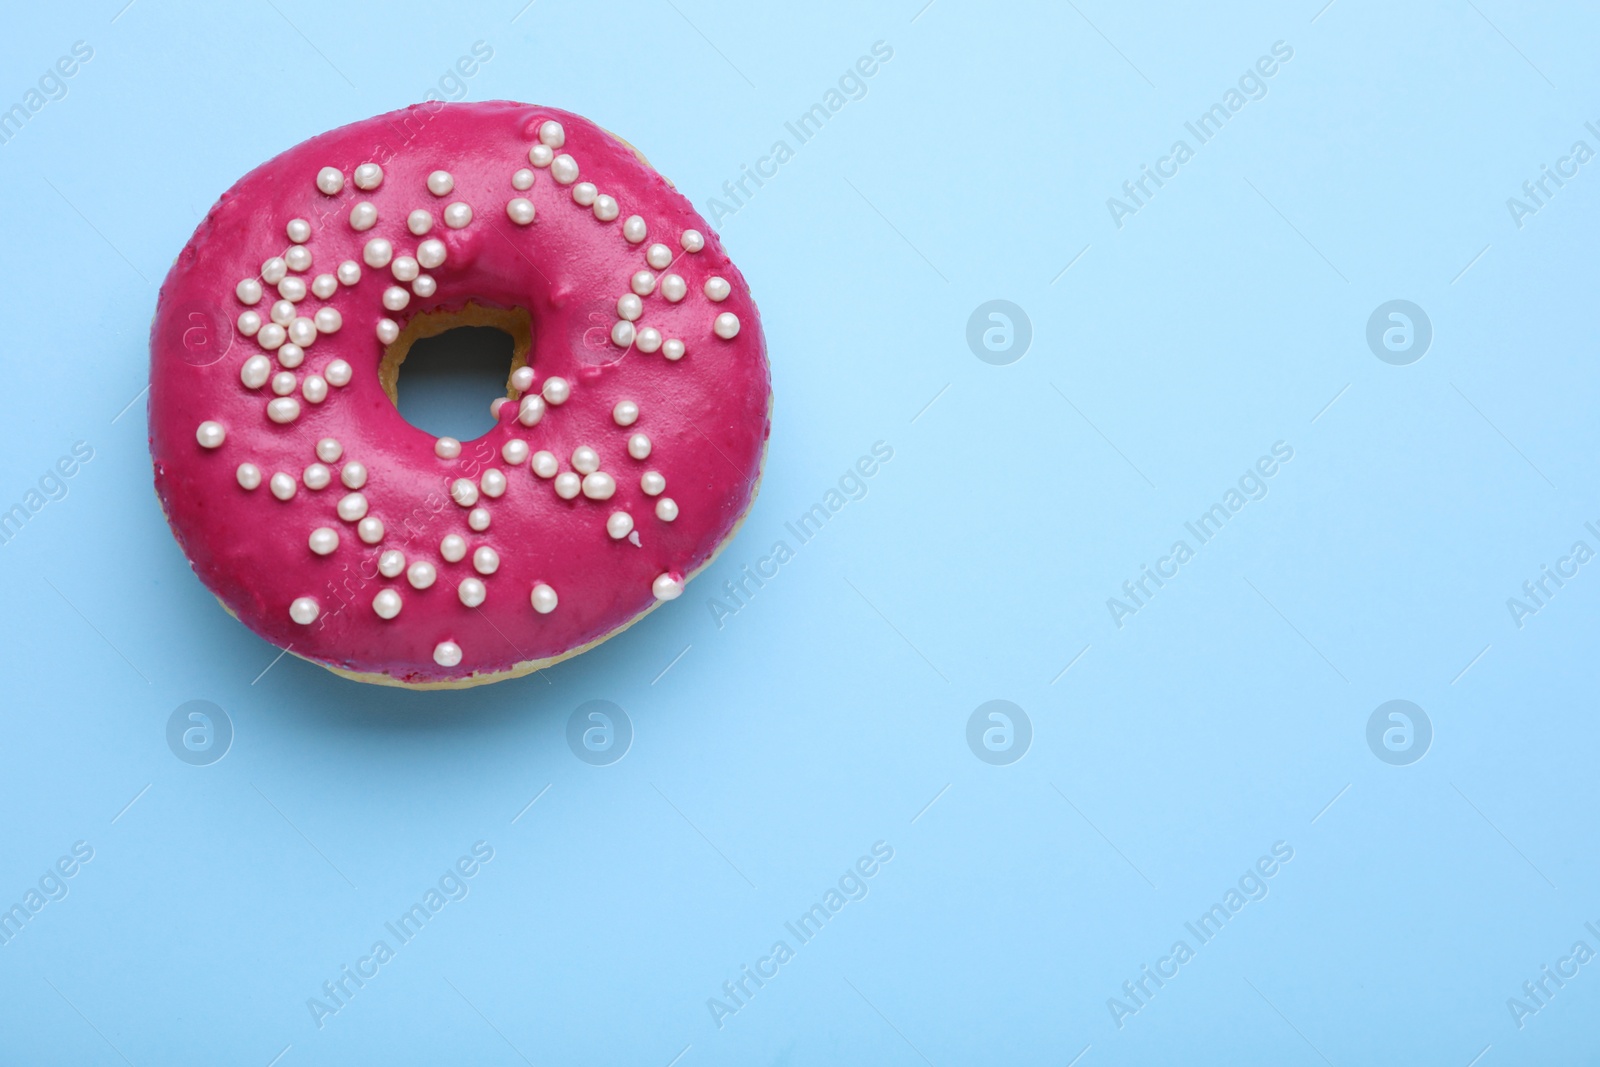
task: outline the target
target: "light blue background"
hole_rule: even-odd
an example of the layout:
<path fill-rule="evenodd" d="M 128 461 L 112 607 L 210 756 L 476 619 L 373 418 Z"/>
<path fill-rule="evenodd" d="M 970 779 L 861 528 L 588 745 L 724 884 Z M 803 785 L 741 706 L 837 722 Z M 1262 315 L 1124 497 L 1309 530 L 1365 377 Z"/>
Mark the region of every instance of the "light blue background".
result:
<path fill-rule="evenodd" d="M 1505 202 L 1600 120 L 1595 16 L 1578 5 L 1350 0 L 1215 5 L 735 4 L 713 0 L 355 5 L 97 0 L 8 10 L 0 105 L 10 105 L 77 39 L 95 56 L 0 152 L 8 197 L 0 286 L 8 300 L 0 496 L 8 507 L 80 439 L 95 456 L 0 552 L 6 604 L 0 903 L 9 906 L 79 839 L 96 855 L 0 954 L 0 1062 L 7 1064 L 668 1063 L 699 1064 L 1571 1063 L 1596 1055 L 1600 962 L 1591 963 L 1519 1030 L 1506 1003 L 1600 922 L 1594 648 L 1600 565 L 1590 564 L 1519 630 L 1505 603 L 1597 522 L 1594 254 L 1600 175 L 1592 162 L 1519 230 Z M 478 39 L 495 49 L 465 93 L 572 108 L 635 142 L 702 209 L 879 39 L 895 57 L 720 230 L 763 311 L 778 402 L 763 492 L 741 536 L 687 594 L 600 649 L 532 678 L 454 694 L 353 685 L 270 647 L 225 616 L 190 573 L 156 508 L 142 416 L 147 330 L 164 270 L 217 195 L 250 167 L 319 131 L 419 100 Z M 479 839 L 496 851 L 469 888 L 319 1030 L 306 1004 Z M 894 460 L 720 630 L 706 601 L 880 440 Z M 1295 458 L 1120 631 L 1105 605 L 1278 440 Z M 1119 231 L 1105 204 L 1280 39 L 1295 57 Z M 880 839 L 895 858 L 721 1030 L 706 1005 Z M 1120 1030 L 1106 1005 L 1279 840 L 1295 859 Z M 991 698 L 1016 701 L 1033 721 L 1032 749 L 1010 767 L 981 763 L 965 744 L 967 716 Z M 637 736 L 620 763 L 587 766 L 565 744 L 566 717 L 590 698 L 625 707 Z M 217 702 L 237 733 L 221 762 L 193 768 L 168 751 L 166 718 L 191 698 Z M 1419 363 L 1391 367 L 1366 348 L 1367 316 L 1395 297 L 1424 307 L 1436 336 Z M 1416 701 L 1436 731 L 1425 759 L 1391 767 L 1366 747 L 1367 716 L 1387 699 Z M 1033 346 L 1009 367 L 980 362 L 964 341 L 972 309 L 999 297 L 1026 309 Z"/>

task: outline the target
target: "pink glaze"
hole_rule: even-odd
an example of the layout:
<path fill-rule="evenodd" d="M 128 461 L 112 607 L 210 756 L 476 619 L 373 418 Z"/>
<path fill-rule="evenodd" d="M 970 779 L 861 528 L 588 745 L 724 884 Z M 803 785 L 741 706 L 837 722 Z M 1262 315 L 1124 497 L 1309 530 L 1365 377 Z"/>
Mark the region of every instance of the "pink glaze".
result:
<path fill-rule="evenodd" d="M 458 679 L 557 656 L 611 632 L 654 606 L 653 582 L 664 573 L 682 579 L 708 561 L 752 501 L 769 426 L 770 383 L 761 324 L 744 279 L 691 203 L 600 127 L 570 112 L 509 102 L 415 106 L 319 135 L 253 170 L 223 195 L 180 253 L 162 288 L 151 337 L 150 439 L 157 492 L 179 543 L 201 581 L 261 637 L 323 664 L 414 683 Z M 435 455 L 435 438 L 403 420 L 380 387 L 378 323 L 470 302 L 532 314 L 534 396 L 552 374 L 572 383 L 571 397 L 530 428 L 517 422 L 518 402 L 503 405 L 496 427 L 448 461 Z M 268 419 L 271 386 L 251 390 L 240 379 L 245 360 L 263 353 L 280 374 L 278 360 L 234 325 L 240 313 L 253 309 L 268 323 L 277 287 L 249 306 L 234 294 L 240 279 L 260 279 L 263 262 L 291 247 L 284 227 L 295 217 L 311 222 L 311 269 L 288 274 L 307 283 L 350 259 L 362 264 L 360 281 L 323 300 L 308 292 L 296 314 L 332 307 L 342 315 L 342 329 L 318 335 L 294 370 L 301 415 L 285 425 Z M 618 302 L 658 241 L 672 250 L 671 272 L 688 282 L 684 300 L 668 304 L 657 286 L 637 323 L 683 341 L 688 353 L 678 362 L 611 342 Z M 554 454 L 569 472 L 574 448 L 591 445 L 618 488 L 610 500 L 560 499 L 550 481 L 502 459 L 502 445 L 515 438 Z M 392 241 L 395 257 L 413 256 L 428 237 L 444 240 L 448 259 L 430 270 L 438 291 L 394 313 L 381 304 L 385 289 L 412 286 L 362 262 L 365 242 L 378 236 Z M 580 176 L 619 203 L 617 219 L 603 223 L 528 155 L 545 120 L 559 121 Z M 381 543 L 368 546 L 336 512 L 343 463 L 365 464 L 367 511 L 386 527 Z M 500 498 L 480 497 L 492 524 L 477 534 L 448 489 L 457 478 L 479 479 L 488 468 L 503 470 L 509 486 Z M 390 548 L 436 567 L 439 579 L 427 590 L 378 574 L 377 557 Z M 332 437 L 344 447 L 329 487 L 313 492 L 301 479 L 320 439 Z M 338 358 L 354 368 L 351 382 L 312 405 L 298 387 Z M 639 480 L 646 470 L 660 471 L 680 514 L 662 522 Z M 640 544 L 608 536 L 606 521 L 615 510 L 631 514 Z M 307 538 L 319 526 L 338 531 L 339 546 L 326 557 L 311 552 Z M 364 199 L 378 208 L 378 223 L 363 233 L 351 228 L 350 209 Z M 462 604 L 456 586 L 467 577 L 483 581 L 488 598 L 476 609 Z M 534 611 L 529 594 L 538 582 L 554 587 L 560 603 L 549 615 Z M 386 588 L 400 594 L 402 610 L 388 621 L 373 612 L 373 597 Z M 320 616 L 307 626 L 290 619 L 290 604 L 308 595 L 319 602 Z M 443 209 L 459 200 L 472 206 L 473 220 L 461 230 L 446 226 Z M 358 190 L 352 172 L 370 161 L 384 169 L 378 189 Z M 487 576 L 473 570 L 473 551 L 483 544 L 497 550 L 500 567 Z M 201 447 L 196 430 L 205 421 L 220 423 L 227 435 L 219 448 Z M 642 412 L 633 426 L 616 426 L 611 410 L 621 400 L 635 400 Z M 507 217 L 514 196 L 533 201 L 536 220 L 522 227 Z M 729 341 L 713 334 L 713 320 L 723 311 L 738 315 L 740 332 Z M 466 538 L 466 558 L 447 563 L 439 546 L 448 533 Z M 276 471 L 293 476 L 296 495 L 281 502 L 268 489 Z M 410 234 L 406 216 L 420 207 L 435 216 L 429 234 Z M 315 181 L 326 166 L 343 174 L 343 190 L 326 196 Z M 653 448 L 645 461 L 630 458 L 626 444 L 633 433 L 648 434 Z M 443 640 L 461 646 L 459 666 L 439 666 L 433 653 Z M 425 184 L 435 169 L 453 175 L 454 191 L 439 198 Z M 649 235 L 637 245 L 623 238 L 624 221 L 642 215 Z M 709 277 L 726 278 L 732 294 L 716 304 L 703 291 Z M 235 472 L 246 461 L 261 469 L 260 487 L 243 489 Z M 704 234 L 704 249 L 690 255 L 679 241 L 688 228 Z M 513 189 L 512 175 L 525 167 L 537 176 L 530 190 Z"/>

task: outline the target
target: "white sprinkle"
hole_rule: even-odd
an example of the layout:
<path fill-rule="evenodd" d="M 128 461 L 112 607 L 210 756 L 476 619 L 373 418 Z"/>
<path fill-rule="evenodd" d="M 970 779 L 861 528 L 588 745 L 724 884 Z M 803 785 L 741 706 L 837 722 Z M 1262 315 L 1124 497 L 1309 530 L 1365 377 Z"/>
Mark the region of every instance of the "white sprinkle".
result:
<path fill-rule="evenodd" d="M 632 322 L 625 320 L 619 320 L 614 324 L 611 334 L 612 342 L 619 347 L 627 348 L 633 342 L 635 335 L 635 329 Z"/>
<path fill-rule="evenodd" d="M 614 495 L 616 487 L 615 481 L 612 476 L 602 471 L 597 471 L 584 476 L 582 482 L 582 492 L 587 498 L 597 500 L 608 500 Z"/>
<path fill-rule="evenodd" d="M 361 462 L 352 461 L 343 465 L 340 474 L 341 484 L 350 489 L 360 489 L 365 485 L 369 477 L 367 469 Z"/>
<path fill-rule="evenodd" d="M 671 264 L 673 257 L 671 251 L 665 244 L 655 243 L 648 248 L 646 255 L 647 263 L 656 270 L 663 270 Z"/>
<path fill-rule="evenodd" d="M 463 655 L 462 649 L 455 642 L 446 640 L 436 645 L 433 655 L 435 661 L 438 665 L 448 668 L 453 668 L 461 662 Z"/>
<path fill-rule="evenodd" d="M 371 516 L 367 516 L 359 521 L 357 528 L 358 536 L 364 543 L 372 545 L 380 543 L 384 537 L 385 527 L 381 520 Z"/>
<path fill-rule="evenodd" d="M 269 402 L 267 406 L 267 413 L 270 420 L 278 424 L 285 424 L 295 421 L 299 416 L 301 409 L 299 402 L 291 397 L 280 397 Z"/>
<path fill-rule="evenodd" d="M 468 527 L 477 532 L 483 532 L 489 528 L 491 521 L 491 516 L 488 510 L 482 507 L 475 507 L 468 513 Z"/>
<path fill-rule="evenodd" d="M 362 201 L 354 205 L 350 213 L 349 222 L 352 229 L 359 232 L 371 229 L 378 220 L 378 211 L 370 202 Z"/>
<path fill-rule="evenodd" d="M 507 203 L 506 209 L 507 215 L 513 223 L 522 226 L 530 225 L 535 220 L 535 208 L 532 202 L 525 198 L 518 197 L 511 200 Z"/>
<path fill-rule="evenodd" d="M 618 426 L 625 427 L 632 425 L 637 421 L 640 411 L 638 404 L 631 400 L 623 400 L 615 404 L 612 413 L 613 420 Z"/>
<path fill-rule="evenodd" d="M 480 477 L 480 487 L 482 494 L 494 500 L 503 495 L 507 487 L 507 479 L 503 472 L 495 468 L 489 468 Z"/>
<path fill-rule="evenodd" d="M 449 534 L 444 537 L 440 544 L 440 554 L 446 561 L 454 563 L 463 559 L 466 553 L 466 543 L 464 538 L 456 534 Z"/>
<path fill-rule="evenodd" d="M 310 490 L 319 491 L 327 487 L 331 482 L 332 475 L 330 469 L 321 462 L 308 465 L 303 471 L 302 482 Z"/>
<path fill-rule="evenodd" d="M 692 253 L 698 253 L 704 246 L 705 240 L 698 230 L 690 229 L 683 232 L 681 239 L 681 244 L 685 251 Z"/>
<path fill-rule="evenodd" d="M 263 263 L 260 273 L 263 282 L 268 285 L 275 285 L 287 275 L 288 269 L 287 264 L 282 257 L 273 257 Z"/>
<path fill-rule="evenodd" d="M 642 243 L 647 235 L 647 225 L 641 216 L 634 215 L 625 220 L 623 228 L 623 235 L 628 242 L 635 244 Z"/>
<path fill-rule="evenodd" d="M 647 354 L 657 352 L 662 344 L 662 338 L 660 332 L 653 327 L 646 326 L 637 330 L 635 340 L 635 346 L 642 352 Z"/>
<path fill-rule="evenodd" d="M 302 245 L 310 239 L 312 232 L 310 223 L 302 218 L 293 218 L 286 226 L 286 233 L 291 242 Z"/>
<path fill-rule="evenodd" d="M 427 175 L 426 184 L 429 192 L 438 198 L 448 195 L 454 188 L 453 176 L 448 172 L 441 170 L 436 170 Z"/>
<path fill-rule="evenodd" d="M 300 345 L 290 342 L 282 345 L 275 351 L 279 363 L 286 368 L 293 369 L 301 365 L 304 359 L 304 350 Z"/>
<path fill-rule="evenodd" d="M 485 575 L 491 575 L 499 569 L 500 559 L 497 552 L 489 546 L 479 546 L 473 553 L 472 561 L 474 569 L 479 573 Z"/>
<path fill-rule="evenodd" d="M 317 310 L 312 320 L 314 325 L 319 333 L 336 333 L 342 326 L 342 315 L 337 309 L 330 307 L 324 307 Z"/>
<path fill-rule="evenodd" d="M 464 202 L 456 201 L 447 206 L 443 214 L 444 220 L 447 226 L 453 229 L 461 229 L 469 224 L 473 216 L 472 208 Z"/>
<path fill-rule="evenodd" d="M 589 207 L 593 205 L 598 195 L 597 187 L 593 183 L 587 182 L 580 182 L 573 186 L 572 193 L 572 199 L 581 206 Z"/>
<path fill-rule="evenodd" d="M 379 571 L 384 577 L 391 578 L 397 577 L 406 569 L 405 557 L 402 551 L 395 549 L 390 549 L 382 553 L 379 559 L 378 566 Z"/>
<path fill-rule="evenodd" d="M 256 335 L 257 343 L 263 348 L 269 351 L 277 350 L 287 339 L 287 334 L 283 326 L 275 322 L 263 324 Z"/>
<path fill-rule="evenodd" d="M 236 295 L 238 300 L 245 305 L 253 305 L 259 302 L 263 295 L 263 288 L 260 282 L 252 277 L 240 281 L 236 287 Z"/>
<path fill-rule="evenodd" d="M 684 585 L 681 578 L 667 571 L 658 576 L 652 584 L 652 591 L 656 599 L 665 601 L 675 599 L 683 593 Z"/>
<path fill-rule="evenodd" d="M 313 261 L 313 256 L 310 250 L 300 245 L 293 245 L 286 252 L 284 257 L 287 265 L 294 272 L 304 272 L 310 269 Z"/>
<path fill-rule="evenodd" d="M 342 172 L 336 168 L 330 166 L 321 168 L 316 178 L 316 184 L 319 190 L 326 195 L 336 195 L 343 190 L 344 178 Z"/>
<path fill-rule="evenodd" d="M 312 374 L 307 377 L 302 385 L 302 394 L 309 403 L 320 404 L 325 400 L 328 394 L 328 385 L 325 379 L 318 375 Z"/>
<path fill-rule="evenodd" d="M 309 537 L 309 548 L 315 554 L 325 556 L 330 554 L 337 549 L 339 542 L 339 535 L 336 530 L 326 527 L 318 527 L 312 531 Z"/>
<path fill-rule="evenodd" d="M 529 458 L 529 447 L 526 441 L 519 439 L 511 439 L 504 444 L 501 450 L 501 454 L 504 461 L 514 466 L 519 466 Z"/>
<path fill-rule="evenodd" d="M 339 518 L 347 522 L 356 522 L 367 515 L 368 503 L 364 495 L 358 492 L 352 492 L 341 498 L 336 507 Z"/>
<path fill-rule="evenodd" d="M 510 380 L 511 387 L 519 392 L 525 392 L 533 385 L 535 378 L 534 370 L 529 366 L 524 365 L 513 371 Z"/>
<path fill-rule="evenodd" d="M 672 499 L 667 497 L 662 497 L 656 502 L 655 513 L 660 521 L 671 522 L 678 518 L 679 511 L 678 507 Z"/>
<path fill-rule="evenodd" d="M 241 369 L 241 381 L 247 388 L 258 389 L 267 383 L 271 375 L 271 361 L 265 356 L 257 354 L 246 360 Z"/>
<path fill-rule="evenodd" d="M 478 502 L 479 496 L 479 490 L 469 478 L 458 478 L 451 484 L 450 491 L 451 498 L 460 506 L 470 508 Z"/>
<path fill-rule="evenodd" d="M 352 260 L 346 260 L 341 263 L 336 271 L 339 281 L 346 286 L 353 286 L 358 283 L 361 277 L 361 270 L 359 264 Z"/>
<path fill-rule="evenodd" d="M 424 561 L 418 561 L 412 563 L 407 570 L 407 580 L 412 587 L 420 590 L 428 588 L 435 582 L 437 574 L 436 569 L 432 564 Z"/>
<path fill-rule="evenodd" d="M 662 353 L 665 359 L 675 362 L 681 359 L 685 353 L 685 347 L 683 341 L 676 339 L 667 339 L 662 346 Z"/>
<path fill-rule="evenodd" d="M 383 344 L 389 344 L 396 340 L 400 332 L 398 324 L 387 318 L 379 320 L 375 332 L 377 337 Z"/>
<path fill-rule="evenodd" d="M 430 212 L 423 209 L 416 209 L 409 213 L 407 220 L 408 229 L 413 235 L 422 236 L 429 232 L 433 226 L 433 217 Z"/>
<path fill-rule="evenodd" d="M 637 460 L 643 460 L 648 458 L 652 450 L 652 444 L 650 438 L 642 433 L 636 433 L 630 436 L 627 447 L 630 456 Z"/>
<path fill-rule="evenodd" d="M 342 388 L 351 381 L 353 372 L 349 363 L 342 359 L 336 359 L 325 367 L 324 376 L 330 385 Z"/>
<path fill-rule="evenodd" d="M 384 292 L 381 299 L 384 307 L 388 310 L 396 312 L 403 310 L 409 303 L 411 295 L 409 291 L 399 286 L 390 286 Z"/>
<path fill-rule="evenodd" d="M 355 170 L 353 176 L 354 184 L 360 189 L 368 191 L 378 188 L 383 179 L 383 170 L 378 164 L 368 162 L 360 165 Z"/>
<path fill-rule="evenodd" d="M 311 284 L 311 292 L 320 299 L 326 300 L 334 295 L 338 287 L 338 279 L 334 274 L 324 273 L 316 276 Z"/>
<path fill-rule="evenodd" d="M 236 471 L 236 478 L 240 486 L 247 490 L 255 490 L 261 484 L 262 476 L 260 469 L 254 464 L 247 462 L 240 464 Z"/>
<path fill-rule="evenodd" d="M 538 614 L 548 614 L 554 610 L 558 603 L 558 598 L 555 590 L 547 584 L 539 583 L 533 587 L 530 596 L 531 605 Z"/>
<path fill-rule="evenodd" d="M 273 375 L 271 383 L 271 391 L 278 396 L 286 396 L 294 392 L 298 382 L 295 374 L 286 370 Z"/>
<path fill-rule="evenodd" d="M 620 297 L 617 302 L 617 312 L 619 317 L 630 322 L 636 321 L 642 316 L 642 302 L 638 295 L 629 292 Z"/>
<path fill-rule="evenodd" d="M 420 274 L 420 269 L 417 260 L 409 256 L 401 256 L 394 259 L 390 266 L 391 273 L 396 280 L 402 282 L 410 282 L 416 279 Z"/>
<path fill-rule="evenodd" d="M 534 167 L 543 168 L 550 166 L 554 158 L 554 154 L 550 147 L 542 144 L 536 144 L 530 148 L 528 155 L 529 160 Z"/>
<path fill-rule="evenodd" d="M 588 446 L 580 446 L 572 452 L 571 462 L 575 470 L 582 474 L 588 474 L 598 470 L 600 466 L 600 460 L 596 450 Z"/>
<path fill-rule="evenodd" d="M 511 179 L 514 190 L 525 191 L 533 186 L 535 179 L 534 171 L 525 168 L 515 171 Z"/>
<path fill-rule="evenodd" d="M 284 300 L 297 303 L 304 299 L 307 293 L 307 286 L 303 279 L 296 277 L 285 277 L 276 286 L 278 293 Z"/>
<path fill-rule="evenodd" d="M 343 453 L 342 445 L 338 440 L 330 437 L 320 439 L 316 444 L 315 450 L 319 459 L 326 463 L 332 463 L 338 461 Z"/>
<path fill-rule="evenodd" d="M 601 194 L 597 198 L 593 207 L 593 213 L 599 221 L 608 222 L 615 220 L 620 212 L 617 201 L 609 195 Z"/>
<path fill-rule="evenodd" d="M 363 260 L 367 266 L 374 268 L 381 268 L 388 265 L 393 255 L 393 247 L 390 241 L 382 237 L 369 240 L 363 248 Z"/>
<path fill-rule="evenodd" d="M 554 490 L 559 497 L 566 500 L 571 500 L 578 496 L 581 491 L 582 480 L 578 474 L 570 472 L 563 472 L 555 477 L 553 484 Z"/>
<path fill-rule="evenodd" d="M 447 251 L 443 241 L 437 238 L 430 238 L 419 244 L 416 257 L 423 268 L 428 269 L 436 268 L 445 262 Z"/>
<path fill-rule="evenodd" d="M 273 474 L 269 482 L 269 489 L 273 496 L 282 501 L 288 501 L 295 496 L 297 489 L 297 483 L 288 473 L 278 472 Z"/>
<path fill-rule="evenodd" d="M 313 344 L 318 334 L 314 321 L 310 317 L 298 316 L 287 326 L 287 334 L 289 341 L 303 348 Z"/>
<path fill-rule="evenodd" d="M 614 540 L 620 540 L 628 536 L 633 529 L 634 523 L 631 515 L 623 511 L 612 512 L 607 520 L 606 527 L 609 536 Z"/>
<path fill-rule="evenodd" d="M 316 620 L 320 613 L 320 606 L 314 598 L 307 596 L 294 599 L 289 608 L 290 617 L 295 622 L 302 625 L 308 625 Z"/>
<path fill-rule="evenodd" d="M 260 314 L 254 311 L 247 311 L 240 314 L 237 320 L 237 328 L 242 335 L 248 337 L 253 336 L 262 328 L 262 320 Z"/>
<path fill-rule="evenodd" d="M 486 600 L 486 587 L 480 579 L 468 577 L 462 580 L 458 587 L 458 596 L 462 604 L 468 607 L 475 608 L 481 605 Z"/>
<path fill-rule="evenodd" d="M 739 333 L 740 325 L 738 317 L 730 312 L 723 312 L 716 317 L 713 324 L 713 331 L 720 339 L 731 340 Z"/>
<path fill-rule="evenodd" d="M 665 490 L 666 484 L 665 477 L 655 470 L 645 471 L 641 477 L 640 484 L 642 492 L 649 496 L 657 496 Z"/>
<path fill-rule="evenodd" d="M 386 620 L 395 618 L 400 612 L 402 607 L 402 600 L 399 593 L 391 589 L 385 589 L 378 592 L 374 597 L 372 604 L 374 612 L 381 618 Z"/>
<path fill-rule="evenodd" d="M 731 287 L 727 281 L 719 276 L 714 276 L 706 280 L 704 287 L 705 294 L 712 302 L 722 302 L 730 295 Z"/>
<path fill-rule="evenodd" d="M 435 443 L 434 450 L 437 456 L 444 459 L 454 459 L 460 455 L 461 447 L 460 441 L 452 437 L 445 436 L 437 439 Z"/>
<path fill-rule="evenodd" d="M 537 424 L 542 418 L 546 409 L 545 400 L 536 394 L 522 397 L 517 418 L 520 424 L 530 427 Z"/>
<path fill-rule="evenodd" d="M 655 274 L 648 270 L 641 270 L 634 273 L 630 280 L 630 286 L 634 293 L 641 297 L 648 296 L 654 291 L 656 284 Z"/>
<path fill-rule="evenodd" d="M 196 435 L 197 442 L 206 449 L 215 449 L 221 446 L 225 440 L 226 432 L 221 423 L 211 420 L 207 420 L 200 423 L 197 428 Z"/>
<path fill-rule="evenodd" d="M 554 149 L 563 147 L 565 140 L 564 129 L 560 123 L 554 120 L 548 120 L 541 125 L 538 135 L 541 143 Z"/>
<path fill-rule="evenodd" d="M 422 274 L 412 283 L 412 290 L 416 295 L 425 299 L 431 297 L 436 291 L 436 282 L 430 275 Z"/>
<path fill-rule="evenodd" d="M 555 478 L 559 470 L 559 461 L 554 454 L 546 450 L 541 450 L 534 453 L 531 459 L 531 469 L 538 476 L 545 479 Z"/>
<path fill-rule="evenodd" d="M 579 175 L 579 168 L 576 162 L 570 155 L 564 153 L 555 157 L 551 164 L 551 174 L 555 181 L 563 185 L 569 185 L 576 181 Z"/>
<path fill-rule="evenodd" d="M 571 387 L 567 380 L 558 376 L 552 376 L 544 382 L 541 392 L 544 399 L 553 406 L 558 406 L 564 403 L 571 397 Z"/>
<path fill-rule="evenodd" d="M 296 312 L 293 302 L 286 299 L 279 299 L 273 303 L 269 311 L 272 322 L 278 325 L 286 327 L 294 319 Z"/>

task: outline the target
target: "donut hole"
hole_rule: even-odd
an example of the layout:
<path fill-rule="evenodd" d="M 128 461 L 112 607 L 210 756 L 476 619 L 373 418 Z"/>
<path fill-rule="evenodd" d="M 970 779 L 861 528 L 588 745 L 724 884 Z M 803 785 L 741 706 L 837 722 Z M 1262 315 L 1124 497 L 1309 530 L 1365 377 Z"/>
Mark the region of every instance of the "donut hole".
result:
<path fill-rule="evenodd" d="M 404 421 L 433 437 L 449 436 L 465 442 L 487 433 L 496 424 L 489 405 L 498 396 L 515 400 L 520 394 L 510 385 L 513 372 L 526 364 L 531 342 L 531 320 L 526 310 L 487 308 L 469 303 L 465 308 L 434 311 L 414 316 L 399 337 L 387 347 L 379 369 L 380 383 Z"/>

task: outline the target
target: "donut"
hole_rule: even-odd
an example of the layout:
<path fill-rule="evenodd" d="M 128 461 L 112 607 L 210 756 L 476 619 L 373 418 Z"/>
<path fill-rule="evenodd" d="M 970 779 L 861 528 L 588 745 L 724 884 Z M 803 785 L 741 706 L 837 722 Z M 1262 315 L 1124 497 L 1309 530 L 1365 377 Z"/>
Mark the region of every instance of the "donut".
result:
<path fill-rule="evenodd" d="M 199 580 L 253 633 L 349 679 L 421 689 L 462 687 L 522 676 L 593 647 L 678 595 L 732 536 L 755 500 L 770 429 L 771 384 L 763 329 L 747 284 L 701 216 L 630 144 L 574 113 L 513 102 L 431 103 L 358 122 L 314 137 L 256 168 L 223 194 L 179 254 L 160 291 L 150 339 L 149 433 L 156 493 L 172 531 Z M 461 325 L 496 326 L 513 338 L 504 396 L 486 397 L 495 425 L 475 441 L 436 437 L 404 421 L 395 403 L 410 344 Z"/>

